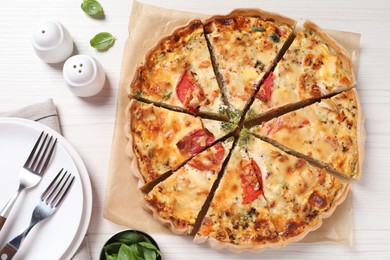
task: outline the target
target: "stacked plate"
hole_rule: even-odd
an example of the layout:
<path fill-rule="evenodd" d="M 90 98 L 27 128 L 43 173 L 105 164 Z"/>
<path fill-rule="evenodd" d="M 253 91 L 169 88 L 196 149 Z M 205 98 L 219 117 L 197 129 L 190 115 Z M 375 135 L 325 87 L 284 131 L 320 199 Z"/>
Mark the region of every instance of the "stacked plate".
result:
<path fill-rule="evenodd" d="M 90 180 L 85 165 L 76 151 L 65 138 L 50 128 L 33 121 L 15 118 L 0 118 L 0 208 L 2 208 L 17 189 L 19 184 L 18 174 L 42 130 L 59 139 L 54 155 L 41 181 L 37 186 L 23 191 L 15 205 L 6 223 L 0 233 L 0 247 L 22 231 L 28 225 L 33 209 L 37 202 L 41 193 L 59 171 L 63 168 L 76 176 L 73 186 L 57 213 L 50 218 L 37 225 L 31 232 L 22 245 L 14 259 L 70 259 L 78 249 L 84 238 L 89 224 L 92 208 L 92 194 Z"/>

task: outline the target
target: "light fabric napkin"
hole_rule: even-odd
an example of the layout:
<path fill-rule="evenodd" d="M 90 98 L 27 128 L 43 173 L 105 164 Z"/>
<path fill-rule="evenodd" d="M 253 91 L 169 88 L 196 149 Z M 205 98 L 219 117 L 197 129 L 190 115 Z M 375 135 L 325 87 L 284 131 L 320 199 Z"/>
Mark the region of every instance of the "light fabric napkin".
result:
<path fill-rule="evenodd" d="M 43 102 L 31 105 L 16 110 L 5 112 L 0 112 L 0 116 L 7 117 L 15 117 L 27 119 L 35 121 L 43 124 L 53 129 L 59 133 L 61 133 L 58 114 L 55 106 L 52 99 L 49 99 Z"/>
<path fill-rule="evenodd" d="M 34 104 L 12 111 L 4 112 L 0 112 L 0 117 L 15 117 L 32 120 L 43 124 L 53 129 L 59 133 L 61 133 L 59 118 L 57 111 L 52 99 L 49 99 L 43 102 Z M 80 247 L 72 259 L 75 260 L 89 260 L 90 258 L 88 242 L 87 235 L 83 241 Z"/>

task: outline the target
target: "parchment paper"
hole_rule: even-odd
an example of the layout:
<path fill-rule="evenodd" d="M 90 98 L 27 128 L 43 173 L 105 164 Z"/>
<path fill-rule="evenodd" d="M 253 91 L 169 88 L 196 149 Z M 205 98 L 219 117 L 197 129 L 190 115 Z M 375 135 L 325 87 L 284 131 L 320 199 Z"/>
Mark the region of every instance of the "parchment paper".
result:
<path fill-rule="evenodd" d="M 137 180 L 130 171 L 130 160 L 126 153 L 126 147 L 127 141 L 124 127 L 126 123 L 125 112 L 129 102 L 128 95 L 128 89 L 137 66 L 144 61 L 145 54 L 163 37 L 169 35 L 177 27 L 185 25 L 191 20 L 196 18 L 203 19 L 210 17 L 209 15 L 199 14 L 166 9 L 148 5 L 134 1 L 128 27 L 129 35 L 124 48 L 115 124 L 111 154 L 104 205 L 104 217 L 113 222 L 132 228 L 152 233 L 172 233 L 139 205 L 141 195 L 138 189 Z M 338 207 L 332 216 L 325 220 L 321 228 L 308 234 L 302 242 L 332 241 L 348 245 L 352 245 L 353 233 L 353 220 L 352 197 L 350 193 L 344 203 Z M 347 49 L 353 59 L 355 72 L 357 73 L 360 35 L 355 33 L 332 31 L 328 33 Z"/>

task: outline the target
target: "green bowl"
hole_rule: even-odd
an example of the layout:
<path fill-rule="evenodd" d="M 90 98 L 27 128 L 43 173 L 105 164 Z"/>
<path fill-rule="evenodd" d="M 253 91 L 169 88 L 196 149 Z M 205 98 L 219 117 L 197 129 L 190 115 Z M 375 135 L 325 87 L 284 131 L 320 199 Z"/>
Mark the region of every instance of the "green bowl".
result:
<path fill-rule="evenodd" d="M 155 259 L 159 260 L 163 259 L 162 258 L 160 249 L 156 241 L 148 234 L 144 232 L 136 230 L 124 230 L 115 234 L 110 238 L 106 241 L 101 250 L 99 259 L 102 260 L 106 260 L 105 252 L 104 248 L 105 246 L 113 243 L 118 240 L 117 239 L 117 238 L 127 233 L 135 233 L 140 234 L 148 238 L 153 245 L 160 251 L 160 255 Z"/>

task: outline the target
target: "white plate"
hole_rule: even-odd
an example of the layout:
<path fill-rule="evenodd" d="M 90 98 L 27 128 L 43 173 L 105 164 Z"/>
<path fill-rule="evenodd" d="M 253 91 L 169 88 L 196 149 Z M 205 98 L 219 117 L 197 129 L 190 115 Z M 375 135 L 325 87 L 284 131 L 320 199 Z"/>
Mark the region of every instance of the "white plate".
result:
<path fill-rule="evenodd" d="M 58 139 L 58 143 L 51 161 L 40 183 L 33 188 L 24 190 L 20 196 L 0 233 L 0 247 L 17 235 L 28 225 L 31 215 L 40 195 L 58 172 L 63 168 L 76 176 L 75 181 L 67 197 L 53 216 L 35 226 L 25 240 L 14 259 L 70 259 L 77 250 L 83 240 L 89 224 L 92 208 L 92 192 L 88 173 L 80 157 L 71 145 L 60 135 L 52 129 L 33 121 L 16 118 L 0 118 L 0 208 L 2 208 L 17 189 L 19 183 L 18 178 L 19 171 L 29 154 L 41 131 L 45 131 Z"/>

